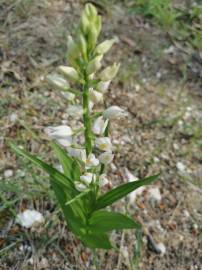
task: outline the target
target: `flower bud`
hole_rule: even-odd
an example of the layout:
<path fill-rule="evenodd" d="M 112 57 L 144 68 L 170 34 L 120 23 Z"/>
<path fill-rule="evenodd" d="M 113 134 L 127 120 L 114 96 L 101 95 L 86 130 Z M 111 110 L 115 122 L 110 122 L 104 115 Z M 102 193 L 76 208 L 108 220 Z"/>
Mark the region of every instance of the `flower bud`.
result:
<path fill-rule="evenodd" d="M 66 77 L 69 79 L 76 81 L 80 80 L 79 79 L 79 76 L 77 72 L 74 68 L 67 66 L 59 66 L 58 70 Z"/>
<path fill-rule="evenodd" d="M 112 161 L 114 157 L 115 156 L 111 153 L 109 152 L 105 152 L 101 154 L 98 158 L 101 163 L 106 165 L 112 162 Z"/>
<path fill-rule="evenodd" d="M 108 119 L 115 119 L 125 115 L 126 114 L 124 110 L 121 108 L 117 106 L 112 106 L 108 108 L 103 112 L 103 116 Z"/>
<path fill-rule="evenodd" d="M 87 57 L 87 44 L 85 39 L 82 33 L 81 35 L 80 33 L 79 38 L 79 45 L 82 55 L 84 58 L 85 60 Z"/>
<path fill-rule="evenodd" d="M 91 4 L 89 3 L 85 5 L 84 13 L 90 18 L 93 18 L 97 16 L 97 12 L 96 8 Z"/>
<path fill-rule="evenodd" d="M 99 54 L 99 55 L 101 54 L 102 55 L 109 51 L 113 44 L 115 43 L 116 39 L 110 39 L 112 40 L 107 40 L 98 45 L 95 50 L 95 54 Z"/>
<path fill-rule="evenodd" d="M 89 95 L 92 102 L 96 104 L 102 102 L 103 102 L 103 94 L 97 91 L 93 90 L 93 88 L 90 88 L 89 91 Z"/>
<path fill-rule="evenodd" d="M 99 76 L 102 81 L 109 81 L 113 79 L 116 75 L 119 69 L 120 65 L 121 64 L 116 64 L 115 62 L 115 64 L 104 69 L 100 74 L 100 76 Z"/>
<path fill-rule="evenodd" d="M 97 87 L 97 90 L 103 93 L 105 93 L 108 89 L 111 82 L 111 80 L 109 81 L 101 81 L 97 84 L 96 89 Z"/>
<path fill-rule="evenodd" d="M 93 50 L 96 44 L 99 33 L 98 30 L 97 30 L 95 25 L 91 25 L 91 26 L 88 32 L 89 40 L 89 46 L 90 50 Z"/>
<path fill-rule="evenodd" d="M 96 147 L 101 150 L 104 151 L 111 152 L 112 150 L 112 146 L 111 141 L 109 137 L 102 137 L 100 138 L 96 138 L 95 143 Z"/>
<path fill-rule="evenodd" d="M 91 167 L 98 166 L 99 165 L 99 161 L 95 156 L 95 155 L 91 153 L 91 155 L 90 153 L 86 161 L 86 165 L 87 167 Z"/>
<path fill-rule="evenodd" d="M 67 91 L 69 88 L 70 87 L 68 82 L 63 78 L 57 74 L 55 73 L 53 74 L 47 75 L 46 79 L 48 83 L 52 85 L 52 86 L 57 88 L 58 90 Z"/>
<path fill-rule="evenodd" d="M 90 27 L 90 22 L 85 12 L 82 14 L 80 26 L 82 31 L 84 34 L 88 34 Z"/>
<path fill-rule="evenodd" d="M 69 62 L 72 66 L 77 66 L 75 59 L 77 58 L 79 54 L 79 50 L 78 45 L 72 38 L 71 36 L 68 36 L 68 41 L 67 46 L 68 50 L 67 54 L 67 58 Z"/>
<path fill-rule="evenodd" d="M 88 75 L 89 74 L 91 74 L 99 70 L 101 67 L 102 66 L 101 61 L 103 57 L 104 56 L 100 55 L 96 57 L 89 63 L 89 64 L 87 68 Z"/>
<path fill-rule="evenodd" d="M 109 121 L 108 119 L 104 121 L 103 116 L 101 116 L 97 118 L 94 123 L 92 129 L 93 133 L 97 135 L 103 135 L 107 126 Z"/>

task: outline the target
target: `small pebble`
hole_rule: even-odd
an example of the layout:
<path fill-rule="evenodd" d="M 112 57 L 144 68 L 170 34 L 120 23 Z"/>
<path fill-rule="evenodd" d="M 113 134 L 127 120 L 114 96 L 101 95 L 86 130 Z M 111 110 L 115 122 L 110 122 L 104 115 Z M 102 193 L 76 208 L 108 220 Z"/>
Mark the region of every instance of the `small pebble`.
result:
<path fill-rule="evenodd" d="M 177 162 L 176 166 L 179 172 L 184 173 L 185 173 L 186 169 L 186 166 L 181 162 Z"/>
<path fill-rule="evenodd" d="M 9 118 L 12 123 L 16 122 L 17 118 L 18 120 L 18 115 L 16 113 L 12 113 Z"/>
<path fill-rule="evenodd" d="M 4 176 L 5 178 L 9 178 L 13 176 L 13 170 L 9 169 L 8 169 L 4 171 Z"/>
<path fill-rule="evenodd" d="M 162 198 L 161 195 L 160 191 L 158 187 L 153 187 L 155 188 L 151 188 L 149 191 L 149 198 L 153 200 L 158 201 L 158 202 L 161 201 Z"/>
<path fill-rule="evenodd" d="M 44 219 L 43 215 L 39 212 L 35 210 L 30 210 L 28 209 L 18 214 L 16 218 L 16 222 L 22 226 L 26 228 L 30 228 L 36 226 L 37 226 L 42 223 L 44 223 Z"/>
<path fill-rule="evenodd" d="M 158 157 L 154 157 L 153 160 L 155 163 L 159 163 L 159 161 L 160 161 Z"/>
<path fill-rule="evenodd" d="M 159 243 L 158 242 L 157 247 L 159 250 L 162 256 L 163 255 L 166 253 L 166 248 L 164 244 L 163 243 Z"/>

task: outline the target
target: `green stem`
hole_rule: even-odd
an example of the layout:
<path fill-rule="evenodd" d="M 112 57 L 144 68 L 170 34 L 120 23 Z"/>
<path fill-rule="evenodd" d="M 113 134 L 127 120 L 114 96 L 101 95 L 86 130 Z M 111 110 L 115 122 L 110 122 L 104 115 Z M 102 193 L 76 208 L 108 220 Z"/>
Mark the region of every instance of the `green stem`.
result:
<path fill-rule="evenodd" d="M 88 80 L 86 75 L 85 83 L 83 89 L 83 117 L 84 125 L 85 131 L 84 129 L 85 141 L 85 146 L 87 155 L 89 155 L 92 151 L 92 144 L 91 127 L 91 121 L 89 107 L 89 85 Z"/>

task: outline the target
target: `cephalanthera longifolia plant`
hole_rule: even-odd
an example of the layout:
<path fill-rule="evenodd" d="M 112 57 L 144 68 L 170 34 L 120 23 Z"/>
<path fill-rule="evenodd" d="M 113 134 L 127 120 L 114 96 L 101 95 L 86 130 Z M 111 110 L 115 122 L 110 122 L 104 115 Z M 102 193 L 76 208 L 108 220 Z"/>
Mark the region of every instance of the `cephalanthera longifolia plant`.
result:
<path fill-rule="evenodd" d="M 119 117 L 123 117 L 125 113 L 124 110 L 117 106 L 111 106 L 102 112 L 94 110 L 93 105 L 103 102 L 104 93 L 107 91 L 111 81 L 116 75 L 119 68 L 119 64 L 114 64 L 105 68 L 100 72 L 102 65 L 101 61 L 105 53 L 107 53 L 115 41 L 114 39 L 107 40 L 97 45 L 97 40 L 101 30 L 101 17 L 98 16 L 96 8 L 91 4 L 87 4 L 83 13 L 77 30 L 75 35 L 75 39 L 69 38 L 67 59 L 70 66 L 60 66 L 57 74 L 48 75 L 48 81 L 56 88 L 72 95 L 71 97 L 81 101 L 82 105 L 83 128 L 73 131 L 71 127 L 63 125 L 55 127 L 48 127 L 44 130 L 52 140 L 51 144 L 55 153 L 61 164 L 63 169 L 62 173 L 43 161 L 22 149 L 12 145 L 13 149 L 19 154 L 25 157 L 48 173 L 50 177 L 50 184 L 54 191 L 67 223 L 72 232 L 81 240 L 83 244 L 93 249 L 97 248 L 110 249 L 112 246 L 109 240 L 107 233 L 113 230 L 124 229 L 140 229 L 140 225 L 132 219 L 122 214 L 108 211 L 104 209 L 134 190 L 141 186 L 150 184 L 158 177 L 155 175 L 141 180 L 123 184 L 108 191 L 104 191 L 103 186 L 107 186 L 108 182 L 106 173 L 107 165 L 112 162 L 114 156 L 112 152 L 112 144 L 110 138 L 108 137 L 110 120 Z M 66 79 L 75 85 L 74 90 L 70 85 Z M 76 140 L 77 136 L 80 136 L 80 140 Z M 81 140 L 81 132 L 83 135 L 83 140 Z"/>

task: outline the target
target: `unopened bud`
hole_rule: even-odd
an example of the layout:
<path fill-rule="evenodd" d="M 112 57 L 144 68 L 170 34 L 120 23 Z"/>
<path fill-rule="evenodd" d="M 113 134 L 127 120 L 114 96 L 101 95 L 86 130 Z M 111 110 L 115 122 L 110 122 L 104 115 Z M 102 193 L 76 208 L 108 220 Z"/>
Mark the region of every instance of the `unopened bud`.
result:
<path fill-rule="evenodd" d="M 81 34 L 80 33 L 79 40 L 79 46 L 82 54 L 85 60 L 87 57 L 87 44 L 85 39 L 83 35 Z"/>
<path fill-rule="evenodd" d="M 80 25 L 81 29 L 84 34 L 87 34 L 90 28 L 90 22 L 86 14 L 84 13 L 83 13 L 81 18 L 81 22 Z"/>
<path fill-rule="evenodd" d="M 85 5 L 85 8 L 84 13 L 90 18 L 97 16 L 97 12 L 96 8 L 91 4 L 89 3 Z"/>
<path fill-rule="evenodd" d="M 95 50 L 95 54 L 104 54 L 109 51 L 112 46 L 115 42 L 117 40 L 113 39 L 110 39 L 112 40 L 107 40 L 98 45 Z"/>

